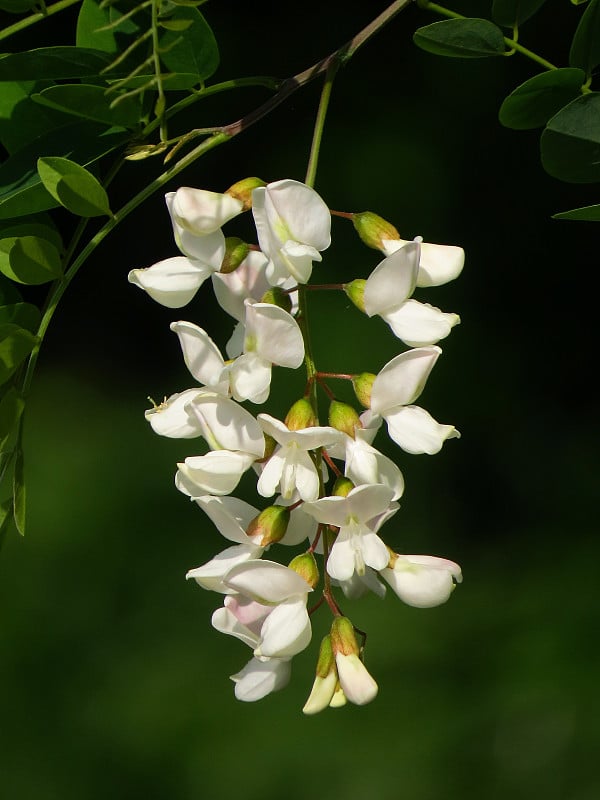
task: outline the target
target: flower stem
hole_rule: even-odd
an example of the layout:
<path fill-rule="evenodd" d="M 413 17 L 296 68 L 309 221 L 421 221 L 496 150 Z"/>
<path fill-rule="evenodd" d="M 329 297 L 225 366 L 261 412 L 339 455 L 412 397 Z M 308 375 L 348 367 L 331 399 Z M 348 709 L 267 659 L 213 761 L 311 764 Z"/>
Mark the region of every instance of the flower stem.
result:
<path fill-rule="evenodd" d="M 322 137 L 325 120 L 329 104 L 334 79 L 340 65 L 340 61 L 336 58 L 331 61 L 327 68 L 325 79 L 321 94 L 313 135 L 305 182 L 309 186 L 314 187 Z"/>

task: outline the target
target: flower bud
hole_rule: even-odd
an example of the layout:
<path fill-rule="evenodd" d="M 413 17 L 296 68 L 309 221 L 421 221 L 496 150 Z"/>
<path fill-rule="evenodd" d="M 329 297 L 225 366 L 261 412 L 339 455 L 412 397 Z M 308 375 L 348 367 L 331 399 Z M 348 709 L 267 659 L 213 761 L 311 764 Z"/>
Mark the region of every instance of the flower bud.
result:
<path fill-rule="evenodd" d="M 267 184 L 260 179 L 255 177 L 248 177 L 237 182 L 228 188 L 225 193 L 241 201 L 243 205 L 243 211 L 249 210 L 252 206 L 252 192 L 255 188 L 264 186 Z"/>
<path fill-rule="evenodd" d="M 335 400 L 330 403 L 328 417 L 329 425 L 353 438 L 355 437 L 355 428 L 361 428 L 363 427 L 357 412 L 353 407 L 345 403 Z"/>
<path fill-rule="evenodd" d="M 290 314 L 292 307 L 292 302 L 289 293 L 279 287 L 275 286 L 266 291 L 259 302 L 268 303 L 278 306 Z"/>
<path fill-rule="evenodd" d="M 330 632 L 331 636 L 332 648 L 335 656 L 339 653 L 346 655 L 354 654 L 359 655 L 360 651 L 351 621 L 347 617 L 339 616 L 334 618 Z"/>
<path fill-rule="evenodd" d="M 266 508 L 249 523 L 246 532 L 249 537 L 260 537 L 259 543 L 261 547 L 266 547 L 271 544 L 279 541 L 284 537 L 289 523 L 290 515 L 288 507 L 273 505 Z"/>
<path fill-rule="evenodd" d="M 278 443 L 275 438 L 268 434 L 264 433 L 265 446 L 263 456 L 261 459 L 257 459 L 257 463 L 266 463 L 270 459 L 278 445 Z"/>
<path fill-rule="evenodd" d="M 336 480 L 334 484 L 332 492 L 332 496 L 346 497 L 351 490 L 355 488 L 355 485 L 350 479 L 343 476 L 339 476 Z"/>
<path fill-rule="evenodd" d="M 317 585 L 319 581 L 319 570 L 314 556 L 312 552 L 308 551 L 293 558 L 288 567 L 293 570 L 298 574 L 314 589 Z"/>
<path fill-rule="evenodd" d="M 223 274 L 229 274 L 237 269 L 247 256 L 250 249 L 248 244 L 238 237 L 227 237 L 225 240 L 225 254 L 219 271 Z"/>
<path fill-rule="evenodd" d="M 371 390 L 376 377 L 373 373 L 364 372 L 353 376 L 352 383 L 356 398 L 366 409 L 370 408 L 371 400 Z"/>
<path fill-rule="evenodd" d="M 332 649 L 335 656 L 339 682 L 345 696 L 349 701 L 358 705 L 363 705 L 373 700 L 378 691 L 378 686 L 367 670 L 360 657 L 360 649 L 356 640 L 352 624 L 347 617 L 335 617 L 331 630 Z"/>
<path fill-rule="evenodd" d="M 344 292 L 351 301 L 361 312 L 366 313 L 364 302 L 364 294 L 366 283 L 366 279 L 356 279 L 344 285 Z"/>
<path fill-rule="evenodd" d="M 315 714 L 324 709 L 331 704 L 339 685 L 335 660 L 331 644 L 331 637 L 328 635 L 322 640 L 319 653 L 316 670 L 316 677 L 309 697 L 303 709 L 304 714 Z"/>
<path fill-rule="evenodd" d="M 400 236 L 396 228 L 390 223 L 375 213 L 367 211 L 354 214 L 352 218 L 354 226 L 362 241 L 368 246 L 375 249 L 380 250 L 384 249 L 382 244 L 384 240 L 399 240 Z"/>
<path fill-rule="evenodd" d="M 316 426 L 318 421 L 315 414 L 312 406 L 309 400 L 305 398 L 301 398 L 292 405 L 284 421 L 290 431 L 294 431 Z"/>

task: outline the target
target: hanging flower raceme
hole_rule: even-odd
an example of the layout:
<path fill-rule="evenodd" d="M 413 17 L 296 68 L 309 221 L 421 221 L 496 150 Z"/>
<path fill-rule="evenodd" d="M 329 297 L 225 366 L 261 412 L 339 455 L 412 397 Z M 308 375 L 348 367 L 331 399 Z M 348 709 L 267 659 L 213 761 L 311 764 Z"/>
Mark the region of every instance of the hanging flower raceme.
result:
<path fill-rule="evenodd" d="M 187 579 L 222 596 L 222 606 L 211 616 L 214 629 L 244 641 L 252 650 L 252 657 L 233 678 L 236 698 L 250 703 L 284 687 L 290 679 L 292 658 L 311 644 L 311 613 L 330 608 L 334 622 L 321 644 L 314 683 L 304 708 L 306 715 L 352 703 L 360 706 L 374 699 L 379 688 L 365 665 L 365 636 L 343 612 L 339 603 L 372 592 L 383 599 L 388 585 L 407 605 L 423 609 L 446 602 L 463 576 L 454 561 L 433 556 L 396 554 L 385 542 L 385 525 L 399 510 L 405 490 L 404 473 L 376 439 L 385 422 L 390 438 L 407 453 L 437 453 L 447 439 L 459 437 L 454 426 L 439 424 L 425 409 L 415 405 L 442 350 L 435 343 L 446 337 L 460 319 L 412 297 L 417 289 L 447 282 L 461 273 L 464 257 L 462 248 L 402 240 L 394 226 L 372 213 L 331 212 L 313 188 L 289 179 L 268 183 L 248 177 L 222 193 L 184 187 L 165 196 L 179 256 L 131 272 L 129 279 L 162 304 L 175 309 L 187 304 L 210 276 L 217 304 L 236 324 L 224 356 L 201 319 L 177 320 L 169 325 L 178 338 L 185 366 L 198 385 L 175 393 L 146 411 L 148 423 L 162 437 L 204 440 L 203 448 L 180 459 L 175 478 L 176 488 L 198 507 L 203 523 L 211 523 L 226 543 L 211 559 L 187 571 Z M 351 219 L 363 242 L 385 255 L 366 278 L 312 288 L 342 289 L 368 317 L 380 316 L 407 348 L 381 366 L 375 346 L 364 348 L 371 362 L 363 373 L 319 372 L 310 346 L 305 285 L 331 242 L 331 213 Z M 252 414 L 242 403 L 266 404 L 278 367 L 296 370 L 305 362 L 307 380 L 298 384 L 297 398 L 283 420 L 270 413 Z M 258 246 L 222 232 L 251 208 Z M 349 379 L 362 412 L 335 394 L 329 382 Z M 302 550 L 286 565 L 271 559 L 281 545 Z M 319 420 L 321 390 L 330 404 L 326 426 Z M 232 494 L 254 483 L 256 503 Z M 307 609 L 322 580 L 322 595 Z"/>

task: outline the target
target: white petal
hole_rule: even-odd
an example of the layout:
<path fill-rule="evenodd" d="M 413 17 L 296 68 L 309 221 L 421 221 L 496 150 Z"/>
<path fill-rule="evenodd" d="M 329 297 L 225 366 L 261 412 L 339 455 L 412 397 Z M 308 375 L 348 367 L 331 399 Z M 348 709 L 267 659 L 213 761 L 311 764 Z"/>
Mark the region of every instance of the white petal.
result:
<path fill-rule="evenodd" d="M 329 575 L 333 578 L 341 582 L 349 580 L 355 572 L 355 550 L 350 537 L 345 535 L 344 531 L 340 531 L 337 538 L 332 547 L 328 557 L 326 569 Z"/>
<path fill-rule="evenodd" d="M 317 470 L 314 463 L 306 451 L 302 450 L 296 449 L 295 454 L 295 465 L 294 484 L 301 499 L 305 501 L 317 500 L 319 493 L 319 478 Z M 286 497 L 291 497 L 294 487 L 284 487 L 282 479 L 282 494 Z"/>
<path fill-rule="evenodd" d="M 221 495 L 230 494 L 237 486 L 242 475 L 254 461 L 254 457 L 245 453 L 236 453 L 224 450 L 210 452 L 202 456 L 194 456 L 186 458 L 184 462 L 178 464 L 178 472 L 176 476 L 176 485 L 179 490 L 195 498 L 205 494 Z"/>
<path fill-rule="evenodd" d="M 264 466 L 257 484 L 257 490 L 260 495 L 264 497 L 270 497 L 274 495 L 280 482 L 285 464 L 285 456 L 280 447 L 269 459 Z"/>
<path fill-rule="evenodd" d="M 289 313 L 275 305 L 266 303 L 252 303 L 246 302 L 246 331 L 248 337 L 253 337 L 255 341 L 254 348 L 259 356 L 267 361 L 280 366 L 297 369 L 304 361 L 304 341 L 298 324 Z"/>
<path fill-rule="evenodd" d="M 356 487 L 350 491 L 346 498 L 348 512 L 353 519 L 361 523 L 365 523 L 383 513 L 387 510 L 393 498 L 393 491 L 387 486 L 374 484 Z"/>
<path fill-rule="evenodd" d="M 443 312 L 438 308 L 412 300 L 408 300 L 395 309 L 382 315 L 397 337 L 410 346 L 415 347 L 432 344 L 448 336 L 453 326 L 459 323 L 461 318 L 456 314 Z"/>
<path fill-rule="evenodd" d="M 291 276 L 300 284 L 306 284 L 310 279 L 312 272 L 312 267 L 313 261 L 321 261 L 322 259 L 318 251 L 314 248 L 304 244 L 299 243 L 293 240 L 287 240 L 277 253 L 281 263 L 287 271 L 287 274 Z"/>
<path fill-rule="evenodd" d="M 213 449 L 220 448 L 225 450 L 238 451 L 251 454 L 258 458 L 262 458 L 264 451 L 264 437 L 261 427 L 255 418 L 245 409 L 234 401 L 216 394 L 205 393 L 196 397 L 187 407 L 190 415 L 196 415 L 204 427 L 205 437 Z"/>
<path fill-rule="evenodd" d="M 261 252 L 251 250 L 245 259 L 233 272 L 225 274 L 219 272 L 212 274 L 213 287 L 217 301 L 224 311 L 239 321 L 243 321 L 245 314 L 245 307 L 244 300 L 249 299 L 259 301 L 270 287 L 265 275 L 265 269 L 269 259 Z"/>
<path fill-rule="evenodd" d="M 417 406 L 407 406 L 393 409 L 385 415 L 388 426 L 388 432 L 391 438 L 406 452 L 414 454 L 426 453 L 431 455 L 439 452 L 445 440 L 449 438 L 459 438 L 460 434 L 454 426 L 440 424 L 425 410 Z"/>
<path fill-rule="evenodd" d="M 289 681 L 291 672 L 291 662 L 286 659 L 271 659 L 264 661 L 254 658 L 240 671 L 230 677 L 235 683 L 235 693 L 236 699 L 246 702 L 254 702 L 273 692 L 285 687 Z"/>
<path fill-rule="evenodd" d="M 266 191 L 274 209 L 280 218 L 284 219 L 295 240 L 308 244 L 319 250 L 325 250 L 330 244 L 331 216 L 328 207 L 315 190 L 302 183 L 289 179 L 285 179 L 267 185 Z"/>
<path fill-rule="evenodd" d="M 258 602 L 266 604 L 277 604 L 297 595 L 305 595 L 312 590 L 308 583 L 295 571 L 276 562 L 264 560 L 255 560 L 233 568 L 224 581 L 228 587 L 247 596 L 252 598 Z"/>
<path fill-rule="evenodd" d="M 378 579 L 377 574 L 372 568 L 366 568 L 364 575 L 359 575 L 355 572 L 347 581 L 338 582 L 345 596 L 351 599 L 357 599 L 364 596 L 369 590 L 381 598 L 385 597 L 386 591 L 385 585 Z"/>
<path fill-rule="evenodd" d="M 378 691 L 377 685 L 358 656 L 353 654 L 345 655 L 341 653 L 336 653 L 336 664 L 340 683 L 346 697 L 351 702 L 358 705 L 362 705 L 367 703 L 374 699 Z"/>
<path fill-rule="evenodd" d="M 212 559 L 199 567 L 189 570 L 186 575 L 186 579 L 193 579 L 201 586 L 206 589 L 227 594 L 230 590 L 222 582 L 223 576 L 235 565 L 251 559 L 260 558 L 263 548 L 247 544 L 240 544 L 228 548 L 218 554 Z"/>
<path fill-rule="evenodd" d="M 219 632 L 234 636 L 253 648 L 257 646 L 259 641 L 259 636 L 251 631 L 248 627 L 240 623 L 232 612 L 227 607 L 221 607 L 214 612 L 211 619 L 212 626 Z"/>
<path fill-rule="evenodd" d="M 171 438 L 195 438 L 202 435 L 202 428 L 195 416 L 189 414 L 186 407 L 189 402 L 203 393 L 203 389 L 188 389 L 183 392 L 171 395 L 167 400 L 153 408 L 146 410 L 145 417 L 156 434 Z"/>
<path fill-rule="evenodd" d="M 235 326 L 231 336 L 226 345 L 226 352 L 229 359 L 234 359 L 243 353 L 243 347 L 245 336 L 245 327 L 241 321 Z"/>
<path fill-rule="evenodd" d="M 385 568 L 389 562 L 390 558 L 389 552 L 385 544 L 377 534 L 370 532 L 364 531 L 360 537 L 360 541 L 363 559 L 365 564 L 374 570 L 379 571 Z"/>
<path fill-rule="evenodd" d="M 183 228 L 197 235 L 205 235 L 213 232 L 220 228 L 223 224 L 242 212 L 244 203 L 230 195 L 186 187 L 181 187 L 174 194 L 171 207 L 173 220 Z"/>
<path fill-rule="evenodd" d="M 417 287 L 427 287 L 445 284 L 459 276 L 464 264 L 464 250 L 460 247 L 422 242 L 421 237 L 417 237 L 415 241 L 419 241 L 421 245 L 421 253 L 419 269 L 417 280 Z M 408 240 L 383 240 L 382 245 L 383 251 L 388 255 L 395 252 L 407 244 Z"/>
<path fill-rule="evenodd" d="M 312 502 L 305 502 L 302 507 L 305 512 L 321 523 L 334 525 L 340 527 L 346 523 L 349 513 L 349 507 L 346 498 L 335 496 L 321 498 Z"/>
<path fill-rule="evenodd" d="M 398 556 L 393 569 L 384 569 L 380 575 L 386 580 L 397 595 L 406 603 L 412 606 L 423 608 L 433 607 L 446 602 L 454 588 L 454 580 L 461 581 L 461 575 L 460 568 L 453 562 L 428 556 Z"/>
<path fill-rule="evenodd" d="M 292 657 L 306 648 L 310 642 L 312 634 L 310 620 L 306 608 L 306 603 L 304 598 L 285 601 L 278 605 L 266 619 L 261 630 L 261 641 L 254 655 L 268 657 Z"/>
<path fill-rule="evenodd" d="M 413 402 L 421 393 L 437 359 L 441 353 L 441 349 L 435 346 L 412 349 L 399 355 L 388 362 L 378 374 L 373 383 L 371 395 L 371 410 L 376 413 L 383 414 L 385 410 L 401 405 L 407 405 Z"/>
<path fill-rule="evenodd" d="M 363 484 L 383 484 L 393 491 L 392 499 L 397 500 L 404 493 L 404 481 L 402 473 L 395 463 L 370 445 L 358 438 L 354 440 L 347 436 L 345 474 L 356 486 Z"/>
<path fill-rule="evenodd" d="M 218 348 L 205 330 L 190 322 L 179 321 L 171 323 L 170 329 L 177 334 L 183 354 L 185 363 L 192 375 L 199 383 L 211 386 L 218 384 L 221 379 L 224 367 L 224 361 Z"/>
<path fill-rule="evenodd" d="M 234 398 L 238 401 L 250 400 L 255 403 L 264 402 L 268 397 L 270 388 L 272 371 L 270 362 L 264 360 L 254 353 L 248 353 L 238 357 L 230 367 L 229 371 L 231 387 Z"/>
<path fill-rule="evenodd" d="M 324 678 L 317 675 L 314 682 L 310 695 L 303 708 L 303 713 L 309 715 L 317 713 L 323 710 L 329 706 L 334 694 L 338 680 L 336 670 L 332 670 Z"/>
<path fill-rule="evenodd" d="M 415 288 L 419 262 L 419 243 L 409 243 L 386 258 L 377 266 L 366 281 L 364 296 L 365 312 L 371 317 L 376 314 L 382 314 L 398 306 L 411 296 Z"/>
<path fill-rule="evenodd" d="M 161 261 L 145 269 L 135 269 L 129 272 L 128 277 L 129 282 L 143 289 L 157 302 L 169 308 L 180 308 L 191 301 L 200 287 L 211 273 L 211 269 L 200 262 L 191 260 L 182 256 L 178 256 Z"/>
<path fill-rule="evenodd" d="M 229 496 L 221 497 L 207 495 L 194 498 L 195 502 L 207 515 L 223 536 L 228 540 L 242 544 L 248 544 L 248 537 L 246 530 L 249 524 L 259 513 L 258 509 L 246 502 L 238 498 Z"/>

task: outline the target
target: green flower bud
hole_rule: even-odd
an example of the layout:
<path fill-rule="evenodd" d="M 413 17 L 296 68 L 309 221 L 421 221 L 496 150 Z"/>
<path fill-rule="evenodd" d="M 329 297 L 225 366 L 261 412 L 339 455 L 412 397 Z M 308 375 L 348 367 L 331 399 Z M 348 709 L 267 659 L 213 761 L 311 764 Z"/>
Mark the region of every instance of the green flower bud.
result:
<path fill-rule="evenodd" d="M 361 312 L 365 313 L 364 294 L 366 283 L 366 279 L 356 279 L 344 285 L 344 291 L 348 297 L 352 302 Z"/>
<path fill-rule="evenodd" d="M 382 240 L 399 240 L 400 236 L 396 228 L 390 223 L 375 213 L 366 211 L 354 214 L 352 218 L 354 226 L 362 241 L 369 247 L 379 250 L 383 250 Z"/>
<path fill-rule="evenodd" d="M 336 480 L 334 484 L 332 492 L 332 496 L 346 497 L 351 490 L 355 488 L 355 485 L 350 479 L 343 476 L 339 476 Z"/>
<path fill-rule="evenodd" d="M 361 428 L 363 427 L 357 412 L 353 407 L 345 403 L 335 400 L 330 403 L 328 417 L 329 425 L 345 433 L 354 439 L 355 436 L 355 428 Z"/>
<path fill-rule="evenodd" d="M 292 306 L 292 301 L 288 293 L 279 287 L 271 287 L 262 297 L 260 302 L 273 304 L 290 313 Z"/>
<path fill-rule="evenodd" d="M 308 551 L 293 558 L 288 567 L 296 572 L 313 588 L 317 587 L 319 580 L 319 570 L 314 556 L 312 552 Z"/>
<path fill-rule="evenodd" d="M 360 651 L 351 621 L 346 617 L 341 616 L 334 619 L 330 631 L 333 654 L 352 655 L 359 655 Z"/>
<path fill-rule="evenodd" d="M 293 431 L 315 426 L 319 423 L 309 400 L 305 398 L 301 398 L 292 405 L 284 421 L 289 430 Z"/>
<path fill-rule="evenodd" d="M 266 463 L 270 459 L 278 445 L 277 441 L 273 437 L 266 433 L 264 433 L 265 445 L 264 453 L 262 459 L 257 459 L 257 463 Z"/>
<path fill-rule="evenodd" d="M 239 200 L 243 203 L 243 211 L 249 210 L 252 206 L 252 192 L 255 188 L 264 186 L 267 184 L 260 179 L 255 177 L 248 177 L 237 182 L 228 188 L 225 193 Z"/>
<path fill-rule="evenodd" d="M 364 372 L 353 376 L 352 383 L 356 398 L 365 408 L 370 408 L 371 394 L 373 383 L 376 377 L 373 373 Z"/>
<path fill-rule="evenodd" d="M 246 530 L 247 535 L 251 537 L 261 536 L 260 546 L 265 547 L 282 539 L 286 533 L 290 517 L 290 512 L 287 507 L 275 505 L 266 508 L 250 522 Z"/>
<path fill-rule="evenodd" d="M 237 269 L 247 256 L 250 249 L 247 243 L 237 237 L 227 237 L 225 240 L 225 254 L 221 265 L 220 272 L 224 274 L 229 274 Z"/>
<path fill-rule="evenodd" d="M 336 665 L 331 643 L 331 638 L 328 634 L 322 639 L 317 663 L 315 680 L 309 697 L 303 709 L 303 713 L 311 715 L 321 711 L 331 704 L 339 685 Z"/>

